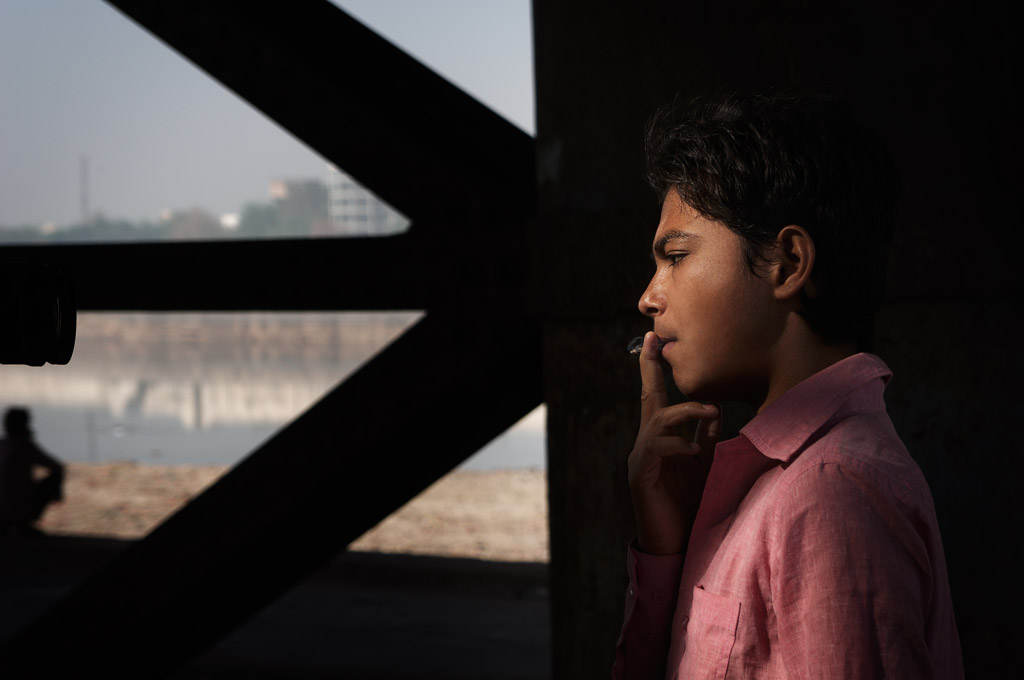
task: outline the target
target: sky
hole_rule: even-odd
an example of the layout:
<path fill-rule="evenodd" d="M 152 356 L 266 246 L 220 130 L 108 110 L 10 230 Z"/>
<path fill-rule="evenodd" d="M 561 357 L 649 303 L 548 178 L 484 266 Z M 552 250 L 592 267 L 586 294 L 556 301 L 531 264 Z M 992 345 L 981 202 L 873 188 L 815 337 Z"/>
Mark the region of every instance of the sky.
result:
<path fill-rule="evenodd" d="M 116 219 L 156 221 L 163 212 L 201 208 L 215 215 L 239 212 L 246 202 L 266 202 L 271 179 L 326 178 L 326 163 L 311 150 L 224 87 L 102 0 L 0 0 L 0 226 L 74 224 L 80 217 L 80 158 L 88 158 L 89 212 Z M 336 4 L 530 134 L 535 132 L 530 0 L 332 0 Z"/>

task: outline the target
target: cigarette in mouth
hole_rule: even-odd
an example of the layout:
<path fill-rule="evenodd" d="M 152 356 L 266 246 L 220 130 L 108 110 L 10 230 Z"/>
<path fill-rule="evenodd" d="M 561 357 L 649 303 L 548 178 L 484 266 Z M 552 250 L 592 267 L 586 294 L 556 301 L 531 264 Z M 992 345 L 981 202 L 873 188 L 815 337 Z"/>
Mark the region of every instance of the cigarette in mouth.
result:
<path fill-rule="evenodd" d="M 644 340 L 644 336 L 638 336 L 630 341 L 627 346 L 627 352 L 632 355 L 636 355 L 642 352 Z M 657 342 L 656 350 L 660 352 L 663 345 L 660 338 L 656 338 L 656 344 Z"/>

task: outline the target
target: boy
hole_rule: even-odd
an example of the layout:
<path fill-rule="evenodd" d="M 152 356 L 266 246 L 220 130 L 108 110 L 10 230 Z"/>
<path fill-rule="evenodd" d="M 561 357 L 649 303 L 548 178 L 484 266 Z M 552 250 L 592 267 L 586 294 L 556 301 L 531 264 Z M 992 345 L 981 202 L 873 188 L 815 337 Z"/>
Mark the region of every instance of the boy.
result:
<path fill-rule="evenodd" d="M 890 238 L 898 181 L 882 143 L 856 124 L 840 104 L 820 97 L 729 97 L 695 103 L 679 117 L 660 116 L 648 131 L 649 178 L 664 200 L 653 248 L 656 271 L 638 306 L 655 323 L 641 350 L 641 427 L 627 466 L 638 532 L 627 559 L 630 583 L 614 678 L 961 678 L 962 665 L 939 532 L 928 486 L 892 427 L 881 398 L 889 369 L 868 350 L 884 286 L 885 248 Z M 757 413 L 736 438 L 719 443 L 721 401 L 743 401 Z M 690 401 L 670 405 L 663 376 L 668 376 Z M 689 423 L 693 437 L 681 434 Z"/>

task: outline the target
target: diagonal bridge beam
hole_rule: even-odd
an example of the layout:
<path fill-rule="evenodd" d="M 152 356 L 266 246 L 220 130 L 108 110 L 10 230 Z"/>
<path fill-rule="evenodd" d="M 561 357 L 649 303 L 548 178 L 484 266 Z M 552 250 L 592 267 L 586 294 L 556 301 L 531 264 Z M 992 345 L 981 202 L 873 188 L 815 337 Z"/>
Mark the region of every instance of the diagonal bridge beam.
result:
<path fill-rule="evenodd" d="M 198 654 L 269 603 L 535 407 L 542 400 L 539 327 L 503 318 L 476 318 L 468 332 L 463 319 L 429 315 L 199 496 L 15 638 L 0 661 L 7 677 L 161 677 Z"/>
<path fill-rule="evenodd" d="M 413 220 L 449 221 L 473 212 L 475 205 L 501 198 L 502 213 L 522 217 L 535 212 L 533 138 L 326 0 L 293 0 L 287 3 L 239 3 L 226 0 L 107 0 L 113 5 L 326 158 Z"/>
<path fill-rule="evenodd" d="M 527 278 L 532 266 L 524 235 L 535 209 L 532 139 L 323 0 L 306 0 L 280 5 L 226 1 L 109 1 L 411 218 L 409 234 L 383 239 L 116 245 L 4 248 L 4 257 L 56 261 L 72 272 L 82 310 L 426 309 L 425 318 L 197 498 L 26 629 L 0 655 L 0 664 L 11 677 L 76 677 L 94 672 L 110 677 L 161 677 L 202 651 L 542 402 L 540 322 L 527 310 Z M 390 262 L 394 270 L 382 277 L 381 268 Z"/>

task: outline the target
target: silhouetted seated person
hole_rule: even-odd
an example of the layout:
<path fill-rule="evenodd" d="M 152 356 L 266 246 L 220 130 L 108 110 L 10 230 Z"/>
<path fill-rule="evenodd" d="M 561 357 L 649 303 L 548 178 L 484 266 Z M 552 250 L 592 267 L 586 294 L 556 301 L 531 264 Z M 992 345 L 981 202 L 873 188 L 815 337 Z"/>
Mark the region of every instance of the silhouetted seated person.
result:
<path fill-rule="evenodd" d="M 33 440 L 29 412 L 23 408 L 9 408 L 4 417 L 5 438 L 0 439 L 0 536 L 22 536 L 37 535 L 41 533 L 34 525 L 48 504 L 63 499 L 62 489 L 64 476 L 64 465 L 42 450 Z M 36 471 L 39 467 L 49 471 L 45 476 L 37 478 Z"/>

